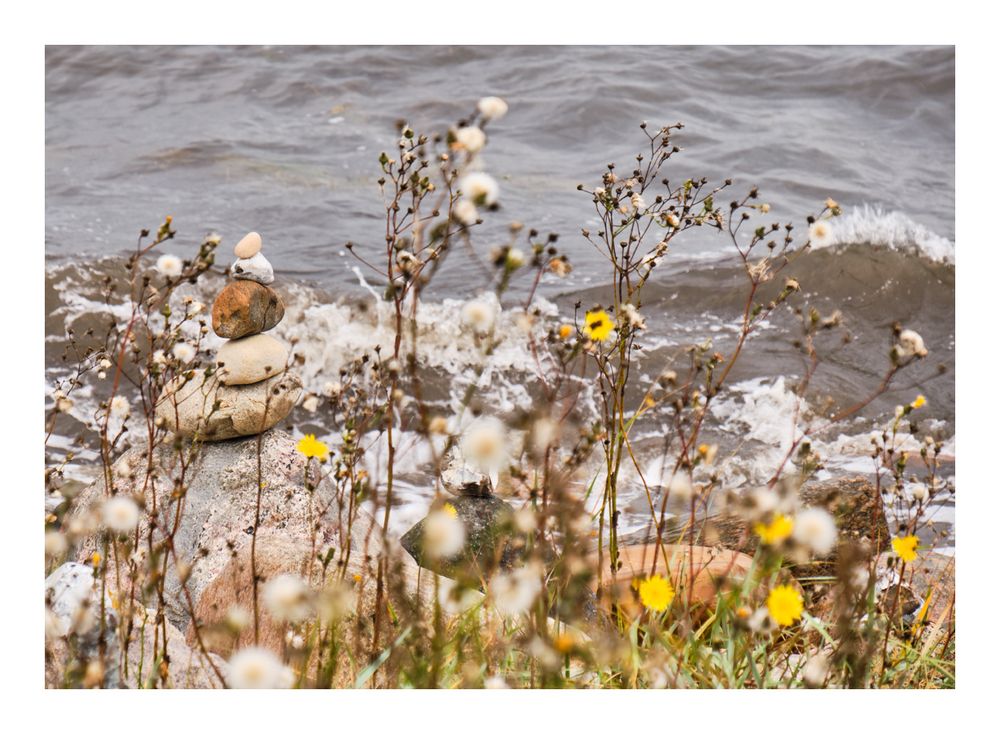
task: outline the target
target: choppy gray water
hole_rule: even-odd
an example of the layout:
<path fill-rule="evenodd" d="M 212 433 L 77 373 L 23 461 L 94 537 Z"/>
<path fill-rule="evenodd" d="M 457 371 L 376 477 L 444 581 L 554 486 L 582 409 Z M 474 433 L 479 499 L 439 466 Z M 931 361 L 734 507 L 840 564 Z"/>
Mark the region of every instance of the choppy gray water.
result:
<path fill-rule="evenodd" d="M 497 94 L 510 102 L 510 114 L 491 127 L 485 167 L 500 180 L 502 205 L 493 232 L 514 218 L 542 231 L 555 231 L 577 267 L 568 280 L 544 282 L 540 293 L 562 310 L 598 300 L 606 277 L 599 258 L 578 234 L 594 217 L 589 198 L 575 190 L 578 183 L 593 184 L 610 160 L 626 166 L 644 140 L 637 123 L 685 122 L 679 142 L 685 149 L 668 175 L 734 179 L 738 190 L 757 184 L 777 217 L 797 222 L 830 195 L 846 209 L 835 229 L 838 246 L 810 254 L 794 271 L 817 307 L 842 310 L 856 342 L 829 359 L 813 385 L 817 398 L 847 399 L 873 386 L 885 364 L 890 324 L 897 319 L 924 334 L 932 356 L 827 445 L 846 470 L 862 467 L 866 432 L 919 390 L 931 400 L 926 415 L 944 439 L 954 437 L 954 54 L 951 48 L 885 47 L 496 47 L 310 48 L 52 47 L 46 53 L 46 145 L 47 369 L 50 380 L 60 374 L 61 337 L 67 325 L 87 322 L 101 308 L 93 282 L 114 267 L 105 259 L 133 246 L 137 232 L 172 215 L 180 236 L 171 249 L 190 250 L 211 230 L 231 244 L 250 229 L 259 231 L 292 306 L 285 332 L 302 331 L 313 387 L 336 370 L 342 351 L 370 346 L 378 329 L 333 297 L 369 298 L 341 245 L 348 240 L 375 247 L 380 239 L 377 155 L 394 144 L 396 120 L 405 119 L 417 130 L 438 130 L 470 111 L 480 95 Z M 721 238 L 696 237 L 673 252 L 643 301 L 650 329 L 643 371 L 654 376 L 684 344 L 712 337 L 724 351 L 742 307 L 740 275 Z M 787 318 L 775 318 L 742 363 L 727 406 L 717 417 L 718 436 L 740 436 L 746 479 L 754 479 L 749 465 L 782 443 L 792 398 L 786 386 L 801 370 Z M 435 368 L 445 377 L 460 375 L 470 358 L 446 327 L 458 300 L 475 295 L 483 283 L 480 271 L 457 258 L 450 261 L 431 295 L 447 352 Z M 490 388 L 498 412 L 513 408 L 526 394 L 514 343 Z M 307 312 L 313 327 L 305 330 L 293 315 Z M 421 497 L 419 467 L 414 467 L 414 498 Z"/>

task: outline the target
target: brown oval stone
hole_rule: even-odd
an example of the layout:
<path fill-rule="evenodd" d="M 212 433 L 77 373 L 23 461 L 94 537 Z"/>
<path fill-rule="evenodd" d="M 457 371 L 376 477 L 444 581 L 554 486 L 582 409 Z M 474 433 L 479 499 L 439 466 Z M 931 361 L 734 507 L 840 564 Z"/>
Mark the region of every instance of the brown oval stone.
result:
<path fill-rule="evenodd" d="M 678 602 L 685 603 L 689 600 L 703 611 L 714 608 L 719 589 L 739 587 L 753 567 L 753 559 L 746 554 L 722 548 L 682 545 L 662 545 L 659 549 L 653 544 L 621 547 L 619 558 L 622 565 L 614 578 L 611 573 L 608 550 L 603 553 L 603 587 L 602 601 L 606 607 L 613 602 L 624 613 L 632 619 L 643 611 L 632 581 L 642 580 L 654 572 L 669 578 L 676 591 Z M 597 569 L 597 553 L 591 556 L 592 567 Z M 594 577 L 591 584 L 596 591 L 598 578 Z"/>
<path fill-rule="evenodd" d="M 228 284 L 216 298 L 212 310 L 212 323 L 215 333 L 222 338 L 233 339 L 256 334 L 269 330 L 278 324 L 284 316 L 284 305 L 279 295 L 269 287 L 250 280 L 238 280 Z"/>

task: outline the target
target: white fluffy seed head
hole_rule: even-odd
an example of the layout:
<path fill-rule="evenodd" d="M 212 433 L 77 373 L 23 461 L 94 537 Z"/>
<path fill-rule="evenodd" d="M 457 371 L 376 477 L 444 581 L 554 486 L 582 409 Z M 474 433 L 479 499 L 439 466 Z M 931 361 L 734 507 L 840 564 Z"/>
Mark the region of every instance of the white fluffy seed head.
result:
<path fill-rule="evenodd" d="M 156 266 L 157 271 L 163 275 L 169 277 L 178 277 L 183 271 L 183 261 L 178 257 L 171 254 L 164 254 L 157 259 Z"/>
<path fill-rule="evenodd" d="M 109 411 L 112 416 L 120 420 L 129 417 L 131 408 L 127 398 L 121 395 L 116 395 L 111 401 Z"/>
<path fill-rule="evenodd" d="M 341 621 L 354 612 L 357 602 L 357 596 L 353 587 L 342 581 L 336 581 L 323 589 L 319 594 L 317 600 L 317 606 L 320 619 L 323 623 L 328 625 Z"/>
<path fill-rule="evenodd" d="M 102 510 L 102 519 L 105 526 L 116 533 L 126 533 L 134 530 L 139 521 L 140 513 L 138 505 L 130 498 L 122 496 L 117 496 L 105 501 Z"/>
<path fill-rule="evenodd" d="M 228 609 L 225 618 L 226 624 L 235 631 L 241 631 L 249 626 L 252 622 L 252 616 L 246 608 L 235 604 Z"/>
<path fill-rule="evenodd" d="M 471 465 L 475 470 L 485 473 L 489 473 L 500 470 L 507 459 L 507 432 L 503 423 L 497 418 L 490 416 L 483 416 L 475 420 L 464 433 L 459 445 L 461 453 L 467 464 Z"/>
<path fill-rule="evenodd" d="M 829 222 L 822 220 L 817 220 L 810 225 L 809 230 L 809 239 L 813 246 L 818 247 L 824 247 L 832 243 L 833 239 L 833 231 Z"/>
<path fill-rule="evenodd" d="M 293 623 L 302 622 L 311 617 L 312 609 L 310 589 L 302 579 L 292 574 L 281 574 L 266 582 L 262 591 L 262 599 L 265 607 L 276 620 Z"/>
<path fill-rule="evenodd" d="M 229 661 L 229 685 L 234 688 L 259 689 L 279 689 L 290 688 L 295 679 L 292 671 L 282 664 L 279 658 L 272 651 L 258 647 L 247 647 L 234 654 Z"/>
<path fill-rule="evenodd" d="M 467 198 L 463 198 L 456 202 L 453 208 L 453 215 L 458 222 L 467 226 L 475 224 L 479 218 L 479 213 L 473 201 Z"/>
<path fill-rule="evenodd" d="M 448 511 L 450 505 L 446 505 L 442 508 L 431 512 L 425 520 L 423 532 L 423 550 L 431 559 L 446 559 L 454 556 L 461 551 L 465 543 L 465 526 L 453 511 Z"/>
<path fill-rule="evenodd" d="M 490 96 L 480 99 L 477 105 L 478 110 L 485 120 L 494 120 L 502 118 L 508 111 L 508 104 L 501 98 L 494 96 Z"/>
<path fill-rule="evenodd" d="M 835 547 L 838 537 L 838 533 L 835 521 L 831 514 L 822 508 L 806 508 L 797 513 L 794 519 L 793 539 L 798 543 L 809 548 L 812 553 L 820 557 L 827 556 Z"/>
<path fill-rule="evenodd" d="M 531 445 L 537 457 L 543 457 L 549 448 L 557 445 L 559 441 L 561 430 L 558 422 L 544 415 L 533 422 L 531 429 Z"/>
<path fill-rule="evenodd" d="M 499 195 L 499 186 L 493 177 L 483 172 L 471 172 L 462 177 L 458 183 L 459 190 L 475 204 L 489 206 L 495 204 Z"/>
<path fill-rule="evenodd" d="M 486 140 L 486 135 L 479 127 L 473 126 L 469 126 L 457 129 L 454 133 L 455 139 L 459 146 L 472 154 L 479 152 L 485 144 Z"/>
<path fill-rule="evenodd" d="M 633 304 L 629 303 L 624 306 L 623 312 L 628 322 L 633 329 L 641 330 L 646 328 L 645 320 L 638 310 Z"/>
<path fill-rule="evenodd" d="M 191 344 L 181 341 L 175 344 L 172 350 L 173 355 L 180 363 L 187 363 L 194 359 L 196 352 L 195 348 Z"/>
<path fill-rule="evenodd" d="M 494 306 L 481 299 L 474 299 L 465 303 L 461 313 L 463 323 L 472 328 L 478 333 L 483 334 L 487 333 L 493 328 L 496 317 L 496 310 Z"/>
<path fill-rule="evenodd" d="M 542 585 L 539 570 L 533 566 L 527 565 L 506 573 L 498 574 L 489 582 L 489 593 L 495 607 L 499 613 L 505 616 L 515 616 L 525 613 L 531 608 L 542 589 Z"/>
<path fill-rule="evenodd" d="M 910 357 L 917 356 L 922 357 L 928 354 L 924 341 L 920 334 L 913 330 L 907 329 L 900 332 L 898 339 L 898 349 L 903 357 Z"/>
<path fill-rule="evenodd" d="M 45 533 L 45 555 L 47 559 L 58 559 L 65 555 L 68 548 L 68 541 L 65 534 L 57 530 L 50 530 Z"/>

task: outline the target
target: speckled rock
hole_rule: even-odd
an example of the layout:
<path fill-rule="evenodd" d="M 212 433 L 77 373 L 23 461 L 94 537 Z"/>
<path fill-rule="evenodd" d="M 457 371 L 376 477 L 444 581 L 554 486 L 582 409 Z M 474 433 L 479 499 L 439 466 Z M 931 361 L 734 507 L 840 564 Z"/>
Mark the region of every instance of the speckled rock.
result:
<path fill-rule="evenodd" d="M 234 248 L 234 254 L 239 258 L 250 258 L 259 253 L 262 247 L 262 237 L 256 232 L 250 232 L 240 240 Z"/>
<path fill-rule="evenodd" d="M 136 617 L 129 642 L 127 656 L 122 671 L 123 683 L 130 688 L 145 688 L 202 689 L 221 688 L 228 671 L 228 664 L 220 655 L 210 652 L 202 654 L 196 642 L 189 644 L 182 632 L 171 621 L 165 621 L 166 644 L 163 640 L 162 628 L 158 630 L 154 623 L 155 615 L 152 610 L 142 610 Z M 154 649 L 158 656 L 169 655 L 170 663 L 166 668 L 157 665 Z"/>
<path fill-rule="evenodd" d="M 510 543 L 512 508 L 507 502 L 492 496 L 458 496 L 447 500 L 455 509 L 465 528 L 465 544 L 461 552 L 456 557 L 442 561 L 432 561 L 423 551 L 424 518 L 402 536 L 401 545 L 419 565 L 451 578 L 465 577 L 470 572 L 479 576 L 489 577 L 498 568 L 511 568 L 516 555 Z"/>
<path fill-rule="evenodd" d="M 129 450 L 114 464 L 115 491 L 143 498 L 145 508 L 139 524 L 140 548 L 146 547 L 150 524 L 150 513 L 156 499 L 156 528 L 173 528 L 179 500 L 185 504 L 173 539 L 179 559 L 192 564 L 186 585 L 196 609 L 204 590 L 218 579 L 233 558 L 250 545 L 256 531 L 262 537 L 275 533 L 296 543 L 311 546 L 314 528 L 317 547 L 351 548 L 362 558 L 366 552 L 378 554 L 380 532 L 371 530 L 370 516 L 362 510 L 348 531 L 346 520 L 340 513 L 335 487 L 326 479 L 318 479 L 314 493 L 305 490 L 305 458 L 296 449 L 296 441 L 284 431 L 272 430 L 260 437 L 260 471 L 258 475 L 257 437 L 214 443 L 186 445 L 178 450 L 170 441 L 154 450 L 152 460 L 158 475 L 146 482 L 147 451 L 137 446 Z M 173 563 L 169 565 L 165 583 L 166 617 L 184 633 L 190 621 L 188 605 Z M 83 517 L 106 496 L 103 477 L 84 489 L 73 503 L 72 515 Z M 174 479 L 181 474 L 179 450 L 184 450 L 188 465 L 184 473 L 186 490 L 182 500 L 175 493 Z M 80 545 L 79 557 L 87 559 L 100 542 L 96 534 Z M 264 487 L 260 497 L 260 525 L 255 529 L 258 476 Z M 153 538 L 161 538 L 163 533 L 157 530 Z M 317 513 L 318 507 L 327 507 L 326 512 Z M 152 607 L 155 598 L 143 602 Z"/>
<path fill-rule="evenodd" d="M 206 377 L 205 370 L 194 370 L 192 378 L 186 381 L 182 375 L 168 383 L 156 408 L 156 416 L 163 419 L 169 429 L 185 437 L 197 437 L 204 441 L 216 441 L 257 434 L 267 430 L 288 416 L 300 396 L 302 387 L 300 379 L 292 372 L 285 372 L 269 379 L 249 385 L 223 385 L 215 374 Z"/>
<path fill-rule="evenodd" d="M 265 285 L 249 280 L 237 280 L 228 284 L 219 294 L 213 303 L 212 314 L 212 326 L 217 335 L 226 339 L 235 339 L 267 331 L 277 325 L 284 317 L 284 304 L 277 292 Z"/>
<path fill-rule="evenodd" d="M 51 687 L 79 687 L 84 677 L 87 666 L 91 661 L 99 661 L 102 629 L 100 594 L 95 582 L 94 568 L 90 564 L 69 562 L 58 567 L 45 579 L 46 615 L 46 686 Z M 105 644 L 103 688 L 120 687 L 119 664 L 119 644 L 115 631 L 119 622 L 109 595 L 105 594 L 103 635 Z"/>
<path fill-rule="evenodd" d="M 319 686 L 351 687 L 360 672 L 380 650 L 372 650 L 370 626 L 374 620 L 377 567 L 372 550 L 381 547 L 378 528 L 368 524 L 364 529 L 373 528 L 367 546 L 364 532 L 351 533 L 360 549 L 336 555 L 327 575 L 328 588 L 339 588 L 345 603 L 345 618 L 352 620 L 342 626 L 348 648 L 363 651 L 356 659 L 345 655 L 340 659 L 335 679 L 318 681 Z M 214 630 L 224 628 L 226 614 L 234 605 L 250 611 L 253 606 L 253 587 L 249 546 L 244 545 L 201 594 L 195 611 L 208 649 L 227 657 L 233 650 L 254 643 L 255 636 L 252 623 L 236 638 L 230 634 L 213 634 Z M 260 532 L 257 539 L 255 568 L 262 583 L 284 572 L 312 580 L 312 586 L 317 589 L 324 587 L 322 568 L 307 537 L 268 528 Z M 433 606 L 435 579 L 443 586 L 449 581 L 420 568 L 408 555 L 397 548 L 390 555 L 385 593 L 395 613 L 409 619 L 421 616 L 430 622 Z M 282 655 L 286 648 L 287 625 L 274 620 L 264 605 L 260 610 L 257 644 Z M 382 614 L 383 640 L 399 634 L 388 614 Z M 315 680 L 318 673 L 314 668 L 306 672 L 309 680 Z M 195 645 L 192 626 L 188 634 L 188 644 Z M 392 680 L 393 660 L 387 663 Z M 335 581 L 343 569 L 344 582 Z"/>
<path fill-rule="evenodd" d="M 238 258 L 230 268 L 230 273 L 235 279 L 252 281 L 267 285 L 275 281 L 273 267 L 263 254 L 259 252 L 249 258 Z"/>
<path fill-rule="evenodd" d="M 219 381 L 226 385 L 250 385 L 282 373 L 286 369 L 289 353 L 286 346 L 266 333 L 250 336 L 225 342 L 218 351 L 216 359 Z"/>

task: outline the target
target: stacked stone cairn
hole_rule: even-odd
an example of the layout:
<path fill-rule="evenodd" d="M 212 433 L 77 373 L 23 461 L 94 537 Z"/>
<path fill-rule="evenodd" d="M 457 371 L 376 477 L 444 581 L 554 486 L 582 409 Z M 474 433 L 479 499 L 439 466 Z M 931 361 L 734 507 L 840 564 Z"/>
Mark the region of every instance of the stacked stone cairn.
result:
<path fill-rule="evenodd" d="M 170 429 L 184 436 L 207 441 L 215 441 L 261 433 L 286 418 L 300 396 L 302 388 L 300 379 L 288 369 L 289 351 L 285 345 L 265 332 L 274 328 L 284 317 L 284 306 L 279 294 L 270 287 L 274 280 L 273 268 L 261 251 L 262 241 L 259 234 L 251 231 L 233 248 L 237 259 L 230 269 L 232 279 L 218 295 L 212 307 L 212 327 L 217 335 L 227 340 L 218 351 L 214 369 L 199 369 L 179 376 L 166 386 L 156 411 Z"/>

